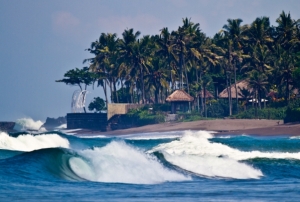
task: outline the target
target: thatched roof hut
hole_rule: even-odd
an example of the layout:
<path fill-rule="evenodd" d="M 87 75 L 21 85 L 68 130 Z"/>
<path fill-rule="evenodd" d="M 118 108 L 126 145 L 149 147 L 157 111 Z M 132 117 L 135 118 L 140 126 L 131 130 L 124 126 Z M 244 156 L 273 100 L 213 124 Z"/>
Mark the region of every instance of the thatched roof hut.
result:
<path fill-rule="evenodd" d="M 249 82 L 246 80 L 242 80 L 236 83 L 237 87 L 238 98 L 240 99 L 245 98 L 240 95 L 241 93 L 241 89 L 246 89 L 250 91 L 251 92 L 252 92 L 252 88 L 249 87 Z M 234 100 L 236 97 L 236 93 L 235 84 L 232 84 L 229 88 L 230 93 L 231 91 L 231 96 Z M 219 95 L 219 98 L 228 98 L 228 92 L 226 87 Z"/>
<path fill-rule="evenodd" d="M 209 91 L 205 89 L 205 98 L 214 98 L 213 94 L 209 92 Z M 201 97 L 204 98 L 204 90 L 202 90 L 197 94 Z"/>
<path fill-rule="evenodd" d="M 177 90 L 175 91 L 165 99 L 167 100 L 165 101 L 170 102 L 191 102 L 195 99 L 183 90 Z"/>
<path fill-rule="evenodd" d="M 193 101 L 195 99 L 183 90 L 176 90 L 170 95 L 166 98 L 167 103 L 168 102 L 171 102 L 171 113 L 174 114 L 175 114 L 177 110 L 180 110 L 185 111 L 189 110 L 189 105 L 188 103 Z"/>

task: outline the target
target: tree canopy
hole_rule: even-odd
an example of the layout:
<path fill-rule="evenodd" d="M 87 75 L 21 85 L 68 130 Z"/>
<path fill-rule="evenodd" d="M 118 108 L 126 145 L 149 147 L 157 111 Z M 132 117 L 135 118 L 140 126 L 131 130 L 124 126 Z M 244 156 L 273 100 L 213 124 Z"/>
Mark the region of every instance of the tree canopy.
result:
<path fill-rule="evenodd" d="M 194 22 L 188 18 L 184 18 L 177 30 L 170 31 L 167 27 L 162 28 L 158 34 L 141 36 L 141 32 L 132 28 L 124 30 L 120 38 L 114 33 L 101 33 L 99 39 L 91 43 L 90 47 L 86 50 L 90 52 L 92 56 L 84 60 L 88 67 L 81 70 L 77 69 L 71 70 L 64 75 L 66 78 L 57 81 L 72 85 L 77 85 L 82 89 L 81 84 L 89 85 L 95 81 L 102 87 L 105 95 L 105 102 L 152 103 L 164 103 L 167 96 L 176 89 L 183 89 L 196 98 L 193 107 L 198 109 L 201 113 L 205 112 L 206 98 L 201 96 L 201 92 L 208 90 L 217 98 L 219 92 L 227 88 L 228 96 L 229 115 L 231 115 L 234 108 L 238 109 L 238 90 L 236 83 L 240 80 L 247 80 L 250 88 L 254 89 L 247 98 L 256 98 L 260 101 L 268 96 L 269 91 L 275 92 L 278 99 L 284 100 L 286 106 L 292 97 L 294 87 L 299 89 L 300 21 L 292 19 L 291 15 L 282 11 L 276 21 L 277 25 L 271 26 L 269 17 L 259 17 L 249 24 L 243 24 L 242 18 L 225 20 L 221 31 L 212 37 L 208 37 L 200 28 L 200 24 Z M 229 88 L 234 85 L 236 97 L 232 97 Z M 232 106 L 235 99 L 236 106 Z M 108 93 L 111 96 L 109 100 Z"/>

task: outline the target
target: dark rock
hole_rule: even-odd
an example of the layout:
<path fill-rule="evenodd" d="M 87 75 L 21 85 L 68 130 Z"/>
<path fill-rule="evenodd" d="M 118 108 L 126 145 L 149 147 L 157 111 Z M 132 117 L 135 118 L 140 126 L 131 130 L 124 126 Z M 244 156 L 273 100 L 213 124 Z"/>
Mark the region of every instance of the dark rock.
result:
<path fill-rule="evenodd" d="M 15 131 L 13 129 L 15 125 L 15 122 L 0 122 L 0 131 L 8 132 Z"/>
<path fill-rule="evenodd" d="M 41 127 L 42 129 L 42 127 L 49 131 L 54 129 L 62 125 L 62 124 L 66 124 L 67 122 L 65 117 L 51 118 L 47 117 L 46 121 Z"/>

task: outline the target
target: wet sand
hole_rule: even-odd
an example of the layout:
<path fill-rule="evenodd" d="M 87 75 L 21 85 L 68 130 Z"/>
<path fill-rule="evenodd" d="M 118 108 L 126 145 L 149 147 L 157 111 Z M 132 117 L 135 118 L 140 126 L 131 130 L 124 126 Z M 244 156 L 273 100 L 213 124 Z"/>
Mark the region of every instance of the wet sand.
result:
<path fill-rule="evenodd" d="M 241 134 L 266 136 L 273 135 L 281 135 L 300 136 L 300 123 L 283 124 L 283 120 L 269 120 L 263 119 L 259 120 L 253 119 L 218 119 L 214 120 L 207 120 L 188 122 L 172 122 L 168 123 L 156 124 L 133 128 L 102 132 L 98 131 L 86 130 L 80 130 L 73 132 L 79 135 L 112 135 L 114 136 L 119 135 L 134 134 L 138 133 L 161 132 L 175 131 L 190 130 L 200 130 L 213 131 L 217 132 L 216 135 L 241 135 Z"/>

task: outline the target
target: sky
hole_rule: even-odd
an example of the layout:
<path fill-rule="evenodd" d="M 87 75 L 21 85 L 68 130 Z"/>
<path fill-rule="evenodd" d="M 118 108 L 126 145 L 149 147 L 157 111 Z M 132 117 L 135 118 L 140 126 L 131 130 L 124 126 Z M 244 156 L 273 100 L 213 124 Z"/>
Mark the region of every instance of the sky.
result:
<path fill-rule="evenodd" d="M 84 59 L 92 57 L 85 49 L 89 48 L 90 44 L 98 39 L 101 33 L 117 33 L 119 37 L 125 29 L 132 28 L 136 31 L 141 31 L 142 35 L 149 35 L 158 34 L 163 27 L 167 27 L 171 30 L 175 30 L 182 25 L 182 18 L 191 18 L 192 22 L 199 23 L 203 32 L 212 37 L 216 33 L 220 31 L 229 18 L 232 19 L 241 18 L 244 24 L 249 24 L 257 17 L 268 16 L 273 25 L 276 25 L 276 20 L 282 11 L 290 12 L 293 19 L 300 19 L 300 0 L 294 0 L 173 0 L 53 0 L 49 1 L 43 0 L 0 0 L 0 121 L 14 121 L 21 118 L 29 118 L 45 121 L 47 117 L 55 118 L 71 112 L 71 101 L 73 92 L 79 88 L 55 82 L 55 80 L 62 79 L 65 72 L 76 67 L 81 68 L 87 65 L 82 63 Z M 104 98 L 102 89 L 89 87 L 86 106 L 95 96 Z"/>

